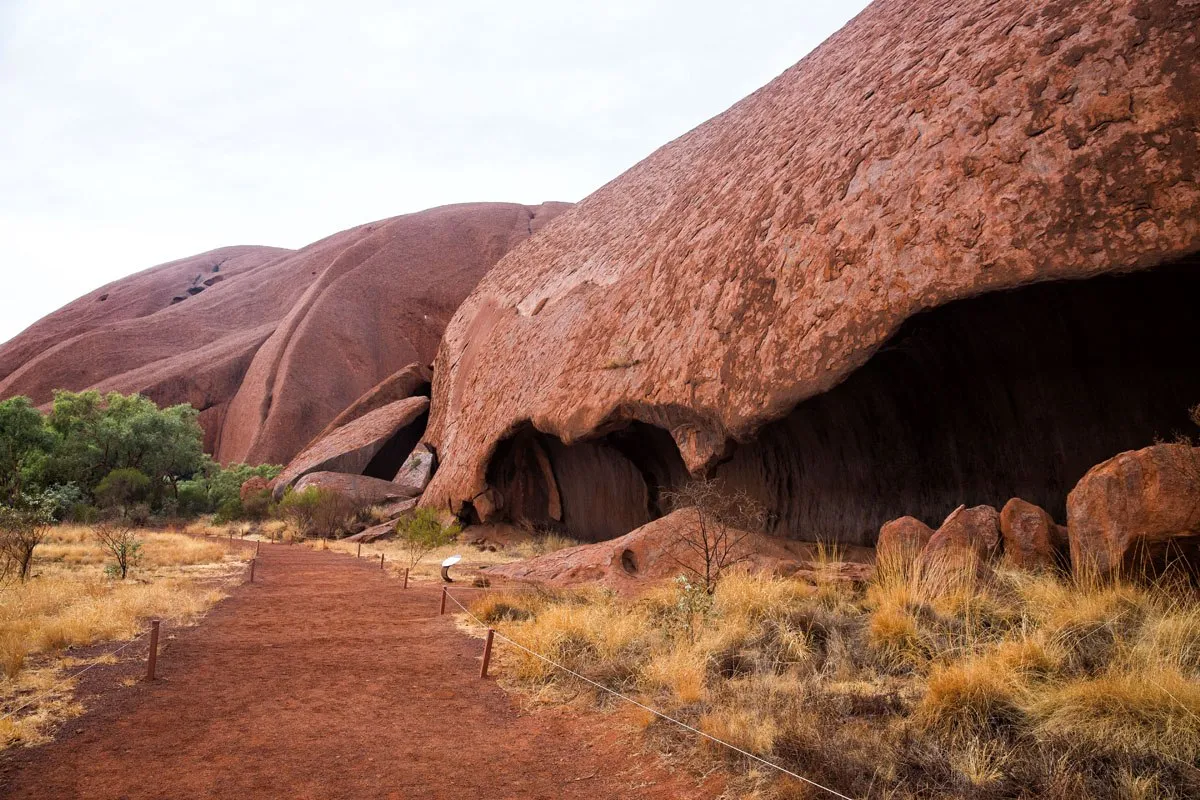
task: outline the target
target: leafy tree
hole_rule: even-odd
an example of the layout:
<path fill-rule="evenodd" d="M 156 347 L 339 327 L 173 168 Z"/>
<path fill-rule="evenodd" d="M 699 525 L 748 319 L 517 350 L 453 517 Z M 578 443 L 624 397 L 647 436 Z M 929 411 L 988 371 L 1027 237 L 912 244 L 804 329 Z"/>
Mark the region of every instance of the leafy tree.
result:
<path fill-rule="evenodd" d="M 448 526 L 443 526 L 436 511 L 430 508 L 417 508 L 415 512 L 399 521 L 396 526 L 396 531 L 409 562 L 409 568 L 414 569 L 431 551 L 454 542 L 461 532 L 461 528 L 456 522 Z"/>
<path fill-rule="evenodd" d="M 121 510 L 122 516 L 127 516 L 129 508 L 138 501 L 144 499 L 151 486 L 151 479 L 139 470 L 134 468 L 120 468 L 112 471 L 100 481 L 95 490 L 96 497 L 104 507 Z"/>
<path fill-rule="evenodd" d="M 75 482 L 83 486 L 94 487 L 113 470 L 136 469 L 150 478 L 150 494 L 156 500 L 168 485 L 175 492 L 181 479 L 192 476 L 204 466 L 203 433 L 198 423 L 196 410 L 184 404 L 160 410 L 151 400 L 142 396 L 90 391 L 79 393 L 61 391 L 56 393 L 47 424 L 60 440 L 49 462 L 50 476 L 58 483 Z"/>
<path fill-rule="evenodd" d="M 48 455 L 55 445 L 54 434 L 46 427 L 43 417 L 27 397 L 19 396 L 0 402 L 0 502 L 14 503 L 36 474 L 43 469 Z"/>

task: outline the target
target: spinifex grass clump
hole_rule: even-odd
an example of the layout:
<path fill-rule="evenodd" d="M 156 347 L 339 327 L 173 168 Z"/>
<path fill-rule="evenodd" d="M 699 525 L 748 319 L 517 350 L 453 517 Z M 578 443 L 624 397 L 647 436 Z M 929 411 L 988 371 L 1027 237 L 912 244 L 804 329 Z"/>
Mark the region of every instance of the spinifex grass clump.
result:
<path fill-rule="evenodd" d="M 681 600 L 684 586 L 672 584 L 634 602 L 600 591 L 558 593 L 529 591 L 490 595 L 478 601 L 474 612 L 512 638 L 568 667 L 730 742 L 855 797 L 1158 797 L 1200 797 L 1200 602 L 1188 585 L 1079 581 L 1053 576 L 906 560 L 883 564 L 866 586 L 824 578 L 810 582 L 733 571 L 717 584 L 710 606 L 700 611 Z M 585 686 L 536 658 L 501 648 L 500 666 L 512 679 L 545 692 L 559 686 L 573 695 Z M 678 743 L 687 737 L 669 723 L 648 716 L 648 730 Z M 697 743 L 703 755 L 741 761 L 723 748 Z M 789 792 L 784 783 L 767 781 L 756 788 L 767 796 Z"/>

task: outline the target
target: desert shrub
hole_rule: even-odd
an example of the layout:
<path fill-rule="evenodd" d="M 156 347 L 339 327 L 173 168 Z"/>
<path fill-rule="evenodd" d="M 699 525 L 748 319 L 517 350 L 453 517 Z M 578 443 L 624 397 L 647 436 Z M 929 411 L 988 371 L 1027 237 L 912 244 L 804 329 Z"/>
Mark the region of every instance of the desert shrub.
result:
<path fill-rule="evenodd" d="M 409 569 L 414 569 L 431 551 L 454 542 L 461 532 L 461 527 L 456 523 L 443 525 L 436 510 L 429 508 L 418 508 L 414 512 L 398 521 L 396 527 L 397 536 L 408 563 Z"/>
<path fill-rule="evenodd" d="M 699 583 L 710 596 L 725 572 L 751 555 L 746 545 L 747 537 L 761 530 L 766 520 L 765 508 L 742 490 L 731 490 L 718 480 L 699 478 L 674 491 L 664 492 L 664 500 L 674 509 L 693 508 L 697 516 L 697 525 L 684 527 L 677 540 L 689 555 L 676 561 L 693 583 Z"/>
<path fill-rule="evenodd" d="M 93 531 L 96 541 L 105 552 L 115 560 L 106 569 L 106 574 L 124 581 L 128 576 L 129 571 L 139 563 L 142 555 L 142 542 L 135 528 L 122 519 L 97 526 Z"/>
<path fill-rule="evenodd" d="M 48 513 L 39 508 L 16 508 L 0 506 L 0 581 L 11 575 L 23 583 L 29 576 L 35 550 L 46 537 L 52 520 Z"/>

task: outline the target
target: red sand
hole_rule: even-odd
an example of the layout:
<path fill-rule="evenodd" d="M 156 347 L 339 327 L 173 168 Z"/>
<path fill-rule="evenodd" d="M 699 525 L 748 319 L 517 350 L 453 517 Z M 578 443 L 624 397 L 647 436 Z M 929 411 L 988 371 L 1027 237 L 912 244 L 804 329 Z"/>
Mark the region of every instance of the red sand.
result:
<path fill-rule="evenodd" d="M 197 628 L 178 630 L 159 660 L 160 681 L 102 694 L 87 715 L 66 725 L 57 741 L 38 748 L 12 751 L 0 759 L 0 795 L 11 798 L 328 798 L 646 798 L 713 797 L 720 792 L 712 778 L 699 788 L 692 776 L 671 773 L 612 717 L 553 709 L 527 713 L 492 680 L 478 679 L 481 642 L 458 632 L 451 616 L 437 616 L 439 586 L 427 583 L 402 591 L 399 581 L 384 577 L 371 561 L 295 547 L 266 546 L 260 556 L 255 585 L 242 585 Z"/>

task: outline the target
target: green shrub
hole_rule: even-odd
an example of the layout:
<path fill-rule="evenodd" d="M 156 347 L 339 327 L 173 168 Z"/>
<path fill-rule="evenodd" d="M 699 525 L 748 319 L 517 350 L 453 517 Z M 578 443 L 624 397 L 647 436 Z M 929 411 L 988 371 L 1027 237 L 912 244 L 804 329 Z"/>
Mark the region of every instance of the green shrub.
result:
<path fill-rule="evenodd" d="M 103 507 L 120 510 L 123 515 L 127 515 L 131 506 L 146 498 L 151 484 L 150 478 L 139 470 L 134 468 L 120 468 L 109 472 L 96 486 L 95 495 Z"/>
<path fill-rule="evenodd" d="M 410 515 L 397 522 L 396 531 L 409 562 L 409 568 L 414 569 L 424 557 L 437 548 L 447 545 L 455 541 L 461 532 L 461 528 L 457 522 L 444 527 L 435 510 L 430 508 L 418 508 Z"/>

